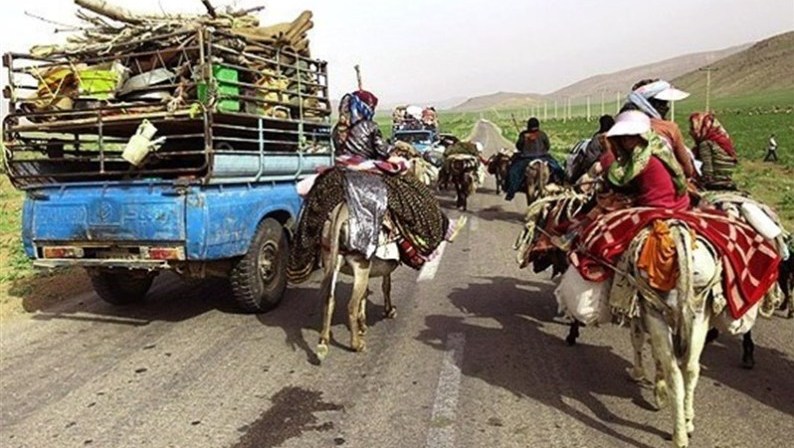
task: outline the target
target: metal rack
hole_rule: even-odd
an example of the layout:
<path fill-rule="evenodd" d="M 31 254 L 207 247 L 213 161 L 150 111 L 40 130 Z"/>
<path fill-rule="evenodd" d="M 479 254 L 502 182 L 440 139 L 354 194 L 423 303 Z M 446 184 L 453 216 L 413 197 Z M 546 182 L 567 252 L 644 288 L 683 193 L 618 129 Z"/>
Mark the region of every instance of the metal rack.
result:
<path fill-rule="evenodd" d="M 154 49 L 119 55 L 83 57 L 79 54 L 55 58 L 9 53 L 2 58 L 10 80 L 3 95 L 8 99 L 10 113 L 3 122 L 6 170 L 13 183 L 20 188 L 52 183 L 128 179 L 184 179 L 204 183 L 241 181 L 254 182 L 293 179 L 331 161 L 330 128 L 327 63 L 250 41 L 228 31 L 202 28 L 168 35 L 178 45 L 161 48 L 163 36 L 136 42 L 137 48 L 149 42 Z M 48 88 L 41 75 L 47 70 L 61 68 L 78 73 L 77 67 L 116 63 L 128 69 L 131 77 L 159 70 L 175 74 L 164 82 L 138 87 L 132 95 L 118 91 L 94 92 L 92 97 L 84 98 Z M 166 137 L 161 149 L 149 154 L 143 166 L 135 168 L 120 157 L 124 147 L 144 118 L 158 128 L 157 137 Z M 213 72 L 215 64 L 237 72 L 238 80 L 218 80 Z M 204 86 L 207 98 L 199 99 L 199 86 Z M 59 111 L 60 101 L 65 99 L 70 107 Z M 232 47 L 243 42 L 246 48 L 237 50 Z M 151 94 L 160 92 L 162 99 L 152 99 Z"/>

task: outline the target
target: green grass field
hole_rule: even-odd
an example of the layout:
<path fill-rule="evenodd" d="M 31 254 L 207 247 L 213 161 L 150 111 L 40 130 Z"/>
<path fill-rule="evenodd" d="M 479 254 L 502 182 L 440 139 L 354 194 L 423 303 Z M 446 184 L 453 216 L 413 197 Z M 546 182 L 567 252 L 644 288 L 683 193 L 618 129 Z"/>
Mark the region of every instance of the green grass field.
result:
<path fill-rule="evenodd" d="M 735 178 L 741 187 L 751 192 L 754 196 L 777 210 L 787 228 L 794 229 L 794 90 L 741 97 L 713 99 L 711 106 L 716 115 L 731 135 L 740 157 L 740 166 Z M 591 120 L 586 119 L 587 105 L 573 105 L 571 111 L 572 119 L 543 118 L 543 107 L 539 108 L 542 127 L 549 136 L 554 156 L 561 160 L 573 145 L 581 139 L 591 136 L 597 129 L 601 106 L 591 104 Z M 454 134 L 460 138 L 467 138 L 475 122 L 480 118 L 488 119 L 499 126 L 508 140 L 513 141 L 518 137 L 519 127 L 523 127 L 529 115 L 527 110 L 507 111 L 492 110 L 484 113 L 440 113 L 441 132 Z M 693 112 L 706 109 L 704 98 L 694 96 L 676 105 L 675 118 L 690 147 L 693 143 L 688 132 L 689 128 L 688 117 Z M 779 163 L 762 163 L 769 136 L 773 133 L 777 136 Z M 390 135 L 390 119 L 386 115 L 377 119 L 385 135 Z M 605 107 L 606 112 L 614 114 L 616 105 L 614 100 Z M 546 108 L 547 117 L 553 117 L 553 108 Z M 558 115 L 563 113 L 560 106 Z"/>

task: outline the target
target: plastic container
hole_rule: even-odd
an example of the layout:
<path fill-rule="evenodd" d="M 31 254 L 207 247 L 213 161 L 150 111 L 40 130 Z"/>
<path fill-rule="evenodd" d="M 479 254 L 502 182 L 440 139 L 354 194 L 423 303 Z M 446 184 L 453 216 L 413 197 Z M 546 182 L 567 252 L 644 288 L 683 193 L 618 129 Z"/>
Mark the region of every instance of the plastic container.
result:
<path fill-rule="evenodd" d="M 101 100 L 106 100 L 114 96 L 120 79 L 119 74 L 111 70 L 92 69 L 78 70 L 79 86 L 79 95 L 83 98 L 89 98 Z"/>
<path fill-rule="evenodd" d="M 139 126 L 136 133 L 130 139 L 122 154 L 122 158 L 137 167 L 142 163 L 153 147 L 152 139 L 157 131 L 157 129 L 149 120 L 144 120 Z"/>
<path fill-rule="evenodd" d="M 232 83 L 239 82 L 239 75 L 238 70 L 222 65 L 217 64 L 212 66 L 212 70 L 213 76 L 217 83 L 217 97 L 216 110 L 222 112 L 239 112 L 241 108 L 239 100 L 235 98 L 229 99 L 224 99 L 224 97 L 236 97 L 240 95 L 240 89 L 238 85 Z M 206 83 L 200 82 L 197 87 L 197 95 L 200 102 L 207 105 L 209 101 L 209 89 Z"/>

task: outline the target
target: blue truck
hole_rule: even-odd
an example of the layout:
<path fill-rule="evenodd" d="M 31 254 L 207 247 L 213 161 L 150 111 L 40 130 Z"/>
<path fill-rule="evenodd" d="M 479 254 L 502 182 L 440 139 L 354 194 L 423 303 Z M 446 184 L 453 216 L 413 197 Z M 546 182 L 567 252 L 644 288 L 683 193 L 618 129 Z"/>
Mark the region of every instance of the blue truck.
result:
<path fill-rule="evenodd" d="M 256 42 L 255 52 L 227 43 L 238 37 L 217 29 L 185 30 L 180 48 L 162 48 L 122 55 L 46 57 L 9 53 L 2 58 L 11 80 L 5 92 L 10 112 L 3 121 L 4 165 L 12 184 L 25 192 L 22 231 L 24 250 L 35 266 L 46 268 L 77 266 L 86 268 L 98 297 L 114 305 L 124 305 L 144 300 L 154 278 L 163 271 L 172 271 L 189 278 L 228 277 L 233 300 L 246 312 L 263 312 L 276 306 L 284 295 L 290 234 L 302 206 L 295 181 L 333 163 L 326 63 Z M 127 152 L 145 122 L 157 137 L 141 161 L 131 162 Z M 102 69 L 111 64 L 131 68 L 124 84 Z M 70 76 L 77 79 L 74 92 L 60 90 Z M 110 79 L 112 87 L 100 87 L 85 80 Z M 242 64 L 241 57 L 259 62 L 256 68 Z"/>

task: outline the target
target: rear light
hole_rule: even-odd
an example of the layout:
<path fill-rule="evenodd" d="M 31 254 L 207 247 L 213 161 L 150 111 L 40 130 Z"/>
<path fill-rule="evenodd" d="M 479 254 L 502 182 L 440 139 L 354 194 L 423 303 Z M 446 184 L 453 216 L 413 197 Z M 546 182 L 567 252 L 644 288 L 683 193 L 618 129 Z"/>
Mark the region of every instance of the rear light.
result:
<path fill-rule="evenodd" d="M 144 258 L 154 260 L 185 260 L 184 249 L 180 247 L 168 247 L 164 248 L 149 248 L 142 251 Z"/>
<path fill-rule="evenodd" d="M 52 259 L 77 258 L 83 258 L 85 254 L 84 249 L 80 247 L 68 246 L 51 246 L 49 247 L 44 247 L 42 252 L 43 258 Z"/>

